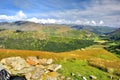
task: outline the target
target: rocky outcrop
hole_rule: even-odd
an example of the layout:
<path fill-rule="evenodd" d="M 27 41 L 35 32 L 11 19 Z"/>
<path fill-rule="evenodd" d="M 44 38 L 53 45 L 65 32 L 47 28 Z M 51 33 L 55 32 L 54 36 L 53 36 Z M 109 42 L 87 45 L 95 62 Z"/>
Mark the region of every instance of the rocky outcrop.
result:
<path fill-rule="evenodd" d="M 19 57 L 10 57 L 2 59 L 0 62 L 2 65 L 2 67 L 0 64 L 0 68 L 1 70 L 3 69 L 7 70 L 10 74 L 15 75 L 21 75 L 25 76 L 27 80 L 57 80 L 59 75 L 60 74 L 56 71 L 62 67 L 62 65 L 56 64 L 51 64 L 53 63 L 53 59 L 49 59 L 43 58 L 45 59 L 39 59 L 36 57 L 32 56 L 28 57 L 25 59 L 18 56 Z"/>

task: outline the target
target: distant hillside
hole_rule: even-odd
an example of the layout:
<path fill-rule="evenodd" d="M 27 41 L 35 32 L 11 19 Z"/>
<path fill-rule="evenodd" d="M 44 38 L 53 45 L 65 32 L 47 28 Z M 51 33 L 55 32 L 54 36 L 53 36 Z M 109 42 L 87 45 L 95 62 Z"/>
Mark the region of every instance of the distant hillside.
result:
<path fill-rule="evenodd" d="M 87 30 L 93 32 L 97 34 L 104 34 L 108 33 L 113 32 L 116 28 L 105 26 L 97 26 L 83 25 L 74 25 L 70 27 L 78 30 Z"/>
<path fill-rule="evenodd" d="M 1 22 L 0 25 L 0 29 L 4 29 L 15 30 L 30 31 L 37 31 L 42 30 L 40 29 L 44 27 L 45 28 L 49 27 L 53 27 L 61 29 L 61 27 L 64 28 L 62 27 L 69 29 L 70 29 L 70 28 L 63 25 L 51 24 L 41 24 L 27 21 L 18 21 L 14 22 Z"/>
<path fill-rule="evenodd" d="M 0 33 L 0 48 L 13 49 L 20 49 L 25 50 L 23 49 L 30 50 L 40 50 L 49 51 L 58 52 L 69 51 L 73 50 L 87 47 L 94 44 L 94 40 L 95 40 L 99 39 L 97 35 L 95 33 L 85 30 L 76 30 L 69 27 L 63 25 L 47 24 L 39 24 L 31 22 L 19 21 L 18 22 L 8 23 L 1 23 L 0 26 L 1 26 Z"/>
<path fill-rule="evenodd" d="M 108 34 L 109 38 L 112 40 L 120 40 L 120 28 Z"/>
<path fill-rule="evenodd" d="M 51 24 L 41 24 L 32 22 L 24 21 L 18 21 L 14 22 L 10 22 L 12 23 L 5 22 L 1 22 L 0 25 L 0 31 L 3 31 L 1 32 L 0 33 L 4 35 L 1 36 L 5 35 L 9 35 L 8 36 L 16 34 L 13 32 L 24 32 L 28 37 L 29 35 L 29 33 L 31 33 L 30 37 L 31 36 L 34 34 L 34 36 L 36 35 L 38 37 L 37 35 L 39 35 L 41 34 L 48 37 L 48 36 L 57 37 L 65 37 L 72 38 L 87 39 L 92 39 L 97 38 L 97 35 L 93 33 L 88 30 L 76 30 L 67 26 L 67 25 Z M 30 31 L 38 31 L 35 33 L 36 32 L 27 32 Z M 11 31 L 6 31 L 9 30 Z M 42 36 L 38 36 L 40 37 Z M 8 33 L 10 34 L 7 34 Z"/>
<path fill-rule="evenodd" d="M 120 55 L 120 28 L 106 35 L 107 39 L 108 37 L 109 42 L 107 42 L 108 46 L 109 47 L 106 47 L 107 50 L 113 53 L 117 53 L 116 54 Z M 119 57 L 120 57 L 119 55 L 118 58 Z"/>

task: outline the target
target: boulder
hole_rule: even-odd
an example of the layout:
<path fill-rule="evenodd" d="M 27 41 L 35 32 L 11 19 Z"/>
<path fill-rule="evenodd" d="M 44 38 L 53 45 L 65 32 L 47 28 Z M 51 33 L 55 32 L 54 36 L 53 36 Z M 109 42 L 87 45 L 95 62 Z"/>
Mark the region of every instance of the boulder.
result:
<path fill-rule="evenodd" d="M 32 73 L 30 72 L 25 74 L 25 78 L 28 80 L 31 80 Z"/>
<path fill-rule="evenodd" d="M 39 59 L 39 64 L 44 65 L 46 64 L 47 59 L 43 58 L 44 59 Z"/>
<path fill-rule="evenodd" d="M 60 75 L 56 72 L 50 72 L 46 74 L 46 79 L 44 80 L 59 80 L 57 79 L 58 77 Z"/>
<path fill-rule="evenodd" d="M 11 73 L 14 74 L 25 74 L 31 72 L 35 70 L 35 67 L 31 66 L 31 67 L 24 68 L 18 71 L 13 69 L 11 69 Z"/>
<path fill-rule="evenodd" d="M 47 66 L 49 67 L 47 69 L 51 71 L 56 71 L 62 67 L 62 65 L 56 64 L 52 64 Z"/>
<path fill-rule="evenodd" d="M 3 65 L 0 63 L 0 71 L 4 69 Z"/>
<path fill-rule="evenodd" d="M 36 68 L 45 69 L 45 66 L 41 65 L 37 65 L 35 66 Z"/>
<path fill-rule="evenodd" d="M 36 68 L 36 69 L 33 73 L 31 77 L 33 80 L 40 79 L 42 79 L 42 75 L 46 72 L 45 71 L 44 69 Z"/>
<path fill-rule="evenodd" d="M 29 67 L 30 66 L 23 58 L 19 57 L 8 57 L 10 58 L 6 58 L 3 60 L 0 61 L 4 63 L 2 64 L 10 66 L 11 67 L 15 70 L 20 70 L 26 67 Z M 4 61 L 5 62 L 3 62 L 3 61 Z"/>
<path fill-rule="evenodd" d="M 39 62 L 37 58 L 38 57 L 30 56 L 32 57 L 28 57 L 26 60 L 28 64 L 33 65 L 33 66 L 38 64 Z"/>
<path fill-rule="evenodd" d="M 48 59 L 46 62 L 46 64 L 49 64 L 47 65 L 52 64 L 53 60 L 54 59 Z"/>
<path fill-rule="evenodd" d="M 1 68 L 3 70 L 0 70 L 0 80 L 9 80 L 10 79 L 10 75 L 6 70 Z"/>
<path fill-rule="evenodd" d="M 83 76 L 82 78 L 83 80 L 87 80 L 86 77 Z"/>
<path fill-rule="evenodd" d="M 18 56 L 19 57 L 13 57 L 5 58 L 0 61 L 1 62 L 0 67 L 0 71 L 2 70 L 3 72 L 3 69 L 5 73 L 5 70 L 8 75 L 9 73 L 9 77 L 7 77 L 11 79 L 9 80 L 43 80 L 41 79 L 48 80 L 58 80 L 59 76 L 58 72 L 55 72 L 62 67 L 62 65 L 56 64 L 51 64 L 53 63 L 53 59 L 45 59 L 47 58 L 40 59 L 36 58 L 38 57 L 31 56 L 25 59 Z M 0 80 L 6 80 L 7 80 L 6 78 L 4 79 L 3 78 L 1 79 L 1 74 L 0 76 Z M 22 75 L 23 76 L 18 76 L 18 75 Z M 59 80 L 61 80 L 60 78 Z"/>
<path fill-rule="evenodd" d="M 90 75 L 90 79 L 95 80 L 97 79 L 97 77 L 93 75 Z"/>
<path fill-rule="evenodd" d="M 71 76 L 75 76 L 75 74 L 73 73 L 71 73 Z"/>

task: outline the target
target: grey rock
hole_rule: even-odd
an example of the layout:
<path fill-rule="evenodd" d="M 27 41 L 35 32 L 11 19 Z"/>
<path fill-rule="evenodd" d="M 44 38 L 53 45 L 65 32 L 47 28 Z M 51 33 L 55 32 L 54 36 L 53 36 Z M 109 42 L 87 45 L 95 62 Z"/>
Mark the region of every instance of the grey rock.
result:
<path fill-rule="evenodd" d="M 82 78 L 83 80 L 87 80 L 87 78 L 83 76 Z"/>
<path fill-rule="evenodd" d="M 90 79 L 95 80 L 97 79 L 97 77 L 93 75 L 90 75 Z"/>
<path fill-rule="evenodd" d="M 60 79 L 63 80 L 67 77 L 64 76 L 61 76 Z"/>
<path fill-rule="evenodd" d="M 49 64 L 47 65 L 52 64 L 53 60 L 54 59 L 48 59 L 46 62 L 46 64 Z"/>
<path fill-rule="evenodd" d="M 77 73 L 78 77 L 82 77 L 83 76 L 79 73 Z"/>
<path fill-rule="evenodd" d="M 48 66 L 48 70 L 52 71 L 56 71 L 62 67 L 62 65 L 56 64 L 52 64 Z"/>
<path fill-rule="evenodd" d="M 41 79 L 43 74 L 45 73 L 45 70 L 43 69 L 37 68 L 32 75 L 32 77 L 30 77 L 34 80 L 35 79 Z"/>
<path fill-rule="evenodd" d="M 45 79 L 48 80 L 57 80 L 57 78 L 55 77 L 51 77 L 49 76 Z"/>
<path fill-rule="evenodd" d="M 75 76 L 75 74 L 73 73 L 71 73 L 71 76 Z"/>
<path fill-rule="evenodd" d="M 44 65 L 46 64 L 47 59 L 43 58 L 44 59 L 39 59 L 39 64 Z"/>
<path fill-rule="evenodd" d="M 71 80 L 71 78 L 69 77 L 67 78 L 65 79 L 67 80 Z"/>
<path fill-rule="evenodd" d="M 27 58 L 26 61 L 31 65 L 35 65 L 39 63 L 39 59 L 38 61 L 37 57 L 31 56 Z"/>
<path fill-rule="evenodd" d="M 4 69 L 3 65 L 0 63 L 0 71 Z"/>
<path fill-rule="evenodd" d="M 28 72 L 30 73 L 26 73 L 25 76 L 25 77 L 27 80 L 31 80 L 32 73 Z"/>
<path fill-rule="evenodd" d="M 10 58 L 6 58 L 3 60 L 0 61 L 4 61 L 4 64 L 10 66 L 15 70 L 20 70 L 26 67 L 29 67 L 29 63 L 28 65 L 27 63 L 23 58 L 19 57 L 8 57 Z"/>
<path fill-rule="evenodd" d="M 0 70 L 0 80 L 9 80 L 10 79 L 10 75 L 5 69 L 1 69 L 3 70 Z"/>
<path fill-rule="evenodd" d="M 5 58 L 0 61 L 1 62 L 0 66 L 0 70 L 6 69 L 7 72 L 14 75 L 20 75 L 18 74 L 25 75 L 25 78 L 28 80 L 41 80 L 45 78 L 45 80 L 58 80 L 59 76 L 59 75 L 56 71 L 62 67 L 62 65 L 56 64 L 51 64 L 53 63 L 53 59 L 47 59 L 45 58 L 41 59 L 37 59 L 37 58 L 33 56 L 26 58 L 26 61 L 25 59 L 18 56 L 19 57 L 11 57 Z M 63 79 L 65 80 L 65 78 Z M 60 78 L 59 80 L 61 80 Z"/>
<path fill-rule="evenodd" d="M 12 71 L 12 74 L 25 74 L 31 72 L 35 70 L 35 67 L 31 66 L 31 67 L 20 69 L 22 70 L 16 71 L 17 70 Z"/>

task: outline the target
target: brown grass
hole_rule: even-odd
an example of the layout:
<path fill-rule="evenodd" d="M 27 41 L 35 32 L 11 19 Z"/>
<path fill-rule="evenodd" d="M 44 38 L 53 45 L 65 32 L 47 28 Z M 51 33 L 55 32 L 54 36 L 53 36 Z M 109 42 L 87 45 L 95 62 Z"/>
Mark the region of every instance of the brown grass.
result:
<path fill-rule="evenodd" d="M 113 54 L 107 51 L 102 48 L 94 48 L 92 49 L 88 49 L 78 50 L 67 52 L 56 53 L 52 52 L 38 51 L 22 50 L 16 50 L 4 49 L 0 49 L 0 59 L 7 57 L 14 56 L 20 56 L 25 58 L 29 56 L 36 56 L 42 58 L 53 58 L 55 60 L 64 60 L 73 58 L 78 59 L 85 60 L 89 62 L 89 64 L 100 69 L 103 69 L 101 70 L 107 71 L 107 69 L 112 68 L 114 71 L 114 73 L 120 75 L 120 59 L 118 58 Z"/>
<path fill-rule="evenodd" d="M 89 64 L 93 66 L 108 72 L 112 71 L 113 75 L 114 74 L 120 75 L 120 59 L 118 58 L 113 54 L 107 51 L 102 48 L 95 48 L 91 49 L 87 48 L 89 49 L 78 50 L 67 52 L 56 53 L 52 52 L 38 51 L 22 50 L 16 50 L 4 49 L 0 49 L 0 59 L 7 57 L 14 56 L 20 56 L 25 58 L 29 56 L 36 56 L 42 58 L 53 58 L 55 60 L 61 60 L 72 59 L 70 58 L 85 60 L 89 62 Z"/>
<path fill-rule="evenodd" d="M 116 60 L 117 61 L 112 60 L 114 61 L 101 59 L 99 58 L 95 58 L 97 59 L 91 59 L 89 60 L 89 64 L 100 69 L 109 73 L 115 74 L 120 76 L 120 61 Z"/>
<path fill-rule="evenodd" d="M 60 59 L 64 59 L 73 58 L 88 60 L 92 58 L 92 59 L 95 58 L 100 58 L 108 60 L 120 60 L 120 59 L 116 57 L 116 56 L 109 52 L 101 48 L 96 48 L 98 49 L 91 49 L 77 50 L 72 51 L 68 52 L 62 52 L 58 53 L 50 52 L 42 51 L 38 51 L 24 50 L 18 50 L 4 49 L 0 49 L 0 59 L 5 57 L 14 56 L 19 56 L 23 57 L 32 56 L 36 56 L 48 58 L 52 58 L 57 59 L 55 58 Z"/>

